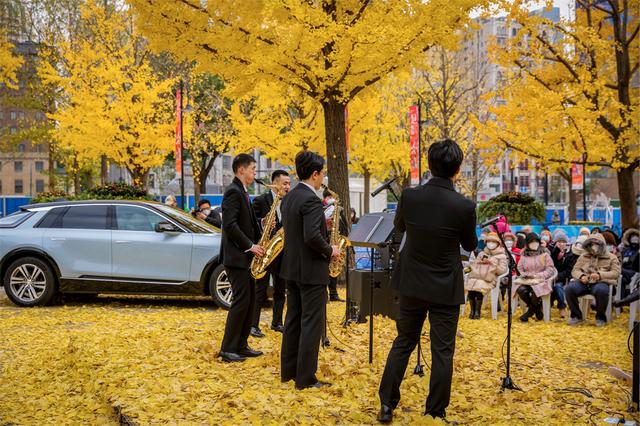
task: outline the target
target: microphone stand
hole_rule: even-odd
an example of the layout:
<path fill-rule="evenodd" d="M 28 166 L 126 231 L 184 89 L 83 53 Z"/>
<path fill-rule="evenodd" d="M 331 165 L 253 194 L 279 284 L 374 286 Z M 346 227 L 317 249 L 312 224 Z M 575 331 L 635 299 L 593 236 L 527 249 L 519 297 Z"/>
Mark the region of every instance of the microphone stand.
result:
<path fill-rule="evenodd" d="M 505 242 L 503 238 L 503 233 L 498 231 L 496 226 L 496 230 L 503 247 L 504 247 L 507 254 L 509 266 L 508 268 L 507 285 L 508 304 L 507 315 L 508 320 L 507 325 L 507 346 L 506 369 L 506 377 L 502 378 L 501 391 L 506 389 L 522 391 L 513 381 L 510 375 L 511 357 L 511 341 L 512 319 L 512 292 L 513 274 L 514 270 L 518 276 L 520 275 L 514 258 L 510 250 L 506 248 Z"/>

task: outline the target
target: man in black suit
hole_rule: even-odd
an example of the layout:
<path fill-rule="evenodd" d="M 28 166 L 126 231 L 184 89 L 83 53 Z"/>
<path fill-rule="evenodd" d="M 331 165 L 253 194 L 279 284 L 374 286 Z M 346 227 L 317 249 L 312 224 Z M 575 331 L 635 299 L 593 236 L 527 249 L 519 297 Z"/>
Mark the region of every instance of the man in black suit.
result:
<path fill-rule="evenodd" d="M 256 168 L 256 160 L 248 154 L 240 154 L 234 158 L 232 165 L 235 176 L 234 180 L 226 189 L 222 203 L 222 214 L 223 220 L 221 253 L 223 265 L 231 283 L 233 297 L 231 307 L 228 313 L 220 354 L 223 360 L 228 362 L 243 361 L 248 357 L 261 356 L 262 352 L 253 350 L 249 347 L 247 342 L 250 332 L 255 300 L 255 283 L 250 274 L 250 264 L 254 255 L 260 256 L 264 254 L 263 248 L 256 244 L 260 236 L 260 229 L 258 221 L 252 208 L 247 186 L 252 184 L 255 178 Z"/>
<path fill-rule="evenodd" d="M 259 326 L 261 309 L 267 298 L 267 290 L 269 285 L 270 277 L 272 277 L 274 290 L 273 297 L 273 316 L 271 325 L 271 329 L 278 332 L 283 332 L 284 327 L 282 321 L 283 312 L 286 296 L 286 285 L 279 272 L 281 256 L 279 256 L 269 265 L 267 274 L 261 279 L 256 280 L 256 301 L 251 331 L 251 335 L 255 337 L 265 337 Z M 276 196 L 274 190 L 270 190 L 254 199 L 252 205 L 257 218 L 262 222 L 270 211 Z M 272 173 L 271 180 L 272 184 L 280 187 L 285 194 L 289 192 L 291 180 L 288 173 L 283 170 L 277 170 Z M 272 233 L 273 236 L 281 227 L 281 210 L 278 206 L 276 210 L 276 223 Z"/>
<path fill-rule="evenodd" d="M 324 159 L 316 153 L 304 151 L 297 154 L 295 160 L 297 176 L 301 181 L 283 200 L 282 205 L 284 236 L 285 240 L 281 268 L 281 276 L 287 281 L 287 309 L 281 354 L 281 380 L 285 382 L 295 380 L 296 388 L 322 387 L 329 384 L 318 381 L 315 374 L 317 370 L 319 346 L 324 324 L 324 310 L 327 295 L 326 288 L 329 282 L 329 259 L 340 254 L 337 246 L 331 246 L 328 242 L 328 233 L 324 216 L 322 203 L 317 193 L 324 179 Z"/>
<path fill-rule="evenodd" d="M 393 286 L 400 293 L 400 310 L 396 322 L 398 334 L 389 353 L 379 391 L 381 410 L 378 418 L 381 423 L 391 423 L 393 412 L 400 399 L 400 387 L 409 358 L 419 341 L 424 320 L 429 314 L 432 362 L 429 394 L 426 401 L 425 415 L 443 418 L 450 399 L 455 342 L 460 305 L 464 303 L 463 270 L 460 257 L 460 246 L 470 252 L 477 246 L 475 204 L 455 191 L 453 180 L 459 172 L 464 155 L 457 143 L 448 139 L 429 146 L 428 161 L 433 178 L 423 185 L 404 190 L 395 215 L 395 226 L 397 231 L 406 233 L 406 241 L 392 279 Z"/>

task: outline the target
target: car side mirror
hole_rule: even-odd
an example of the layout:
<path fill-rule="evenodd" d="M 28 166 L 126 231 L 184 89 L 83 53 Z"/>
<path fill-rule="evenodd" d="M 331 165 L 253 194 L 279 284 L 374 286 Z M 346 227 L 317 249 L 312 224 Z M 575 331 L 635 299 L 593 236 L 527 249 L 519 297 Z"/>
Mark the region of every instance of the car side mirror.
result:
<path fill-rule="evenodd" d="M 155 231 L 160 233 L 165 232 L 180 232 L 180 231 L 176 226 L 169 222 L 165 221 L 162 221 L 157 223 L 155 227 Z"/>

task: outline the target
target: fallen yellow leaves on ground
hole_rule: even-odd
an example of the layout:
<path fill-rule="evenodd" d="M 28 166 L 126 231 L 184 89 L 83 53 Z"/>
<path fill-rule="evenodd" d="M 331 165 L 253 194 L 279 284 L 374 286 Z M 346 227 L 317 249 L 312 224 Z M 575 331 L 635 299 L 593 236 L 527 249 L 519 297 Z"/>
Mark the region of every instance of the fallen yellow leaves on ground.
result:
<path fill-rule="evenodd" d="M 120 412 L 138 424 L 230 424 L 374 424 L 379 405 L 377 391 L 386 357 L 395 334 L 395 324 L 387 318 L 375 318 L 375 356 L 373 365 L 368 364 L 368 324 L 355 324 L 343 329 L 344 303 L 330 303 L 328 311 L 331 347 L 320 351 L 319 378 L 334 383 L 329 389 L 296 391 L 292 382 L 283 385 L 279 379 L 279 352 L 281 335 L 268 329 L 270 310 L 263 310 L 263 328 L 266 338 L 250 340 L 253 347 L 265 351 L 265 356 L 239 364 L 225 364 L 216 359 L 227 314 L 207 299 L 107 297 L 83 304 L 27 309 L 14 307 L 5 297 L 0 295 L 0 424 L 33 425 L 60 424 L 118 424 L 116 412 Z M 453 391 L 448 417 L 463 424 L 586 424 L 599 421 L 614 412 L 627 413 L 629 385 L 610 376 L 606 370 L 610 364 L 630 371 L 632 359 L 627 349 L 627 315 L 602 328 L 593 327 L 593 313 L 589 325 L 570 328 L 554 315 L 552 322 L 514 323 L 512 378 L 525 392 L 499 392 L 504 371 L 501 348 L 506 334 L 506 315 L 493 322 L 486 311 L 479 322 L 461 318 L 456 352 Z M 438 424 L 422 416 L 428 385 L 428 368 L 424 378 L 412 374 L 416 358 L 414 353 L 402 389 L 402 400 L 396 412 L 396 424 Z M 427 325 L 422 348 L 428 366 L 430 359 Z M 563 393 L 562 388 L 588 388 L 593 398 L 575 392 Z"/>

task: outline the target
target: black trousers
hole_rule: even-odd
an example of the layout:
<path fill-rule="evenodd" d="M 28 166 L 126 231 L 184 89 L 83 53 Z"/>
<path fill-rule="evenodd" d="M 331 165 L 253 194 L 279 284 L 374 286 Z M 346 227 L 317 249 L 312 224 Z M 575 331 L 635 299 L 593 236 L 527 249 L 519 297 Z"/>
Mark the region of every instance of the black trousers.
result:
<path fill-rule="evenodd" d="M 249 269 L 245 269 L 224 267 L 231 283 L 233 296 L 232 303 L 227 316 L 225 331 L 220 351 L 236 353 L 240 351 L 248 346 L 248 338 L 250 334 L 251 325 L 255 302 L 255 288 L 254 279 L 251 277 Z"/>
<path fill-rule="evenodd" d="M 326 285 L 310 285 L 291 281 L 287 281 L 287 310 L 281 353 L 281 380 L 286 381 L 295 379 L 296 387 L 305 387 L 318 382 L 315 373 L 317 372 L 319 347 L 324 326 L 324 313 L 326 302 Z"/>
<path fill-rule="evenodd" d="M 283 313 L 286 297 L 286 281 L 273 272 L 268 272 L 264 277 L 259 280 L 256 280 L 256 299 L 253 317 L 252 326 L 259 329 L 261 309 L 267 299 L 267 293 L 270 277 L 273 277 L 273 284 L 274 288 L 273 299 L 273 313 L 272 326 L 282 325 Z"/>
<path fill-rule="evenodd" d="M 335 298 L 339 297 L 337 286 L 338 278 L 336 277 L 330 277 L 329 280 L 329 287 L 328 285 L 329 291 L 329 296 Z"/>
<path fill-rule="evenodd" d="M 396 323 L 398 334 L 393 344 L 388 356 L 379 391 L 381 403 L 395 409 L 400 399 L 400 386 L 406 370 L 410 355 L 414 350 L 419 340 L 423 324 L 428 314 L 430 326 L 431 353 L 432 359 L 429 392 L 426 402 L 425 414 L 442 417 L 450 401 L 455 343 L 460 305 L 441 305 L 401 295 L 399 313 Z"/>

